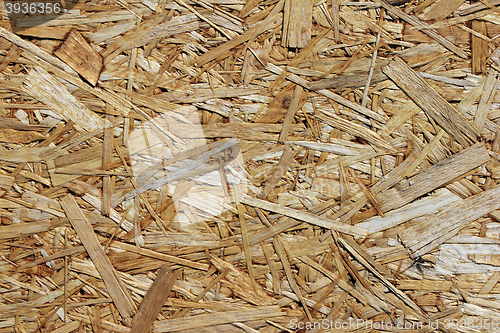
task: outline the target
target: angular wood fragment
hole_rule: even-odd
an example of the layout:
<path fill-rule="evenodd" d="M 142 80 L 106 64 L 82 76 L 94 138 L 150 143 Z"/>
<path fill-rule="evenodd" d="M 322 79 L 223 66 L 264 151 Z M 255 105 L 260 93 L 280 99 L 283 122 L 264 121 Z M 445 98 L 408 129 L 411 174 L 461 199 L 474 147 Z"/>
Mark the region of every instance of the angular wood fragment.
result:
<path fill-rule="evenodd" d="M 67 64 L 85 79 L 93 86 L 95 86 L 100 75 L 103 65 L 103 59 L 99 53 L 93 49 L 89 42 L 73 27 L 59 48 L 54 51 L 54 54 Z"/>
<path fill-rule="evenodd" d="M 139 309 L 133 320 L 130 332 L 139 333 L 145 333 L 149 332 L 162 308 L 168 295 L 172 289 L 180 271 L 169 271 L 165 265 L 157 272 L 157 276 L 140 305 Z"/>

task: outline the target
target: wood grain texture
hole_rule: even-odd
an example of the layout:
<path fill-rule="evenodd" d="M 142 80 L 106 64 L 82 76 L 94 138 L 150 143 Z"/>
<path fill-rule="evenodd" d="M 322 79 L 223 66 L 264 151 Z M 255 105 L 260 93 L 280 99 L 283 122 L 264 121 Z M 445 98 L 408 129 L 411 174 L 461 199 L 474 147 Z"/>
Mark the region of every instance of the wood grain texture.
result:
<path fill-rule="evenodd" d="M 152 285 L 149 289 L 142 301 L 138 311 L 133 320 L 131 329 L 130 330 L 131 333 L 148 333 L 153 325 L 164 304 L 166 299 L 171 291 L 179 274 L 179 271 L 170 271 L 165 265 L 159 271 L 158 269 L 157 275 Z"/>
<path fill-rule="evenodd" d="M 400 207 L 440 187 L 485 163 L 490 159 L 486 149 L 482 143 L 478 143 L 448 158 L 437 163 L 408 179 L 403 181 L 393 188 L 383 191 L 375 197 L 380 204 L 383 211 L 386 212 Z"/>
<path fill-rule="evenodd" d="M 40 67 L 36 67 L 31 70 L 29 75 L 24 79 L 24 88 L 27 94 L 38 100 L 46 105 L 64 119 L 73 121 L 79 129 L 91 132 L 100 129 L 100 130 L 113 126 L 110 122 L 100 117 L 81 103 L 72 95 L 68 92 L 65 86 L 58 81 L 51 75 Z"/>
<path fill-rule="evenodd" d="M 93 86 L 95 86 L 100 75 L 103 65 L 103 58 L 76 29 L 72 29 L 58 49 L 56 49 L 53 53 L 70 66 Z"/>
<path fill-rule="evenodd" d="M 106 286 L 107 290 L 114 302 L 120 314 L 126 322 L 130 321 L 136 311 L 135 305 L 125 286 L 118 276 L 110 261 L 103 250 L 91 226 L 85 216 L 80 209 L 73 196 L 69 195 L 62 198 L 60 202 L 70 222 L 91 258 L 94 264 L 101 276 Z"/>
<path fill-rule="evenodd" d="M 500 193 L 500 185 L 493 188 L 468 198 L 457 204 L 449 207 L 439 213 L 434 217 L 402 232 L 398 234 L 401 241 L 411 252 L 411 257 L 416 258 L 430 252 L 435 249 L 441 244 L 452 238 L 456 235 L 471 222 L 490 212 L 500 208 L 500 200 L 498 200 Z"/>
<path fill-rule="evenodd" d="M 283 34 L 282 45 L 286 47 L 303 48 L 308 44 L 311 38 L 313 4 L 313 2 L 306 0 L 286 0 L 285 2 L 283 24 Z"/>
<path fill-rule="evenodd" d="M 472 34 L 471 38 L 472 60 L 472 72 L 476 74 L 479 73 L 484 73 L 486 70 L 486 60 L 489 55 L 488 41 L 487 41 Z M 483 35 L 487 36 L 486 22 L 478 20 L 473 20 L 471 26 L 473 31 L 477 32 Z"/>
<path fill-rule="evenodd" d="M 450 104 L 442 97 L 427 83 L 417 74 L 402 60 L 396 57 L 387 66 L 383 68 L 383 72 L 389 77 L 420 107 L 425 111 L 427 115 L 431 118 L 452 137 L 459 143 L 465 147 L 467 147 L 476 142 L 479 135 L 478 130 Z"/>
<path fill-rule="evenodd" d="M 463 4 L 466 0 L 439 0 L 427 11 L 422 15 L 424 20 L 428 21 L 429 20 L 439 21 L 446 18 Z"/>

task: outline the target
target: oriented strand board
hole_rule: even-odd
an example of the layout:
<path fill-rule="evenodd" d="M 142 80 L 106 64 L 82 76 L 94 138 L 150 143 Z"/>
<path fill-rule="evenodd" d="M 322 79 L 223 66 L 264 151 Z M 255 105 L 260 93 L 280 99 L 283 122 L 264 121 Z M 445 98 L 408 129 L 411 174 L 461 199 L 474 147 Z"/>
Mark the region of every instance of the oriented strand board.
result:
<path fill-rule="evenodd" d="M 498 84 L 500 22 L 494 8 L 500 1 L 426 0 L 325 1 L 187 0 L 93 1 L 75 3 L 73 9 L 43 22 L 37 15 L 17 16 L 16 25 L 27 28 L 16 34 L 11 32 L 7 1 L 0 6 L 0 130 L 0 332 L 115 332 L 256 333 L 336 331 L 339 323 L 355 332 L 367 328 L 397 331 L 396 323 L 412 326 L 412 331 L 481 331 L 478 327 L 445 328 L 446 319 L 490 324 L 499 316 L 500 282 L 500 120 Z"/>

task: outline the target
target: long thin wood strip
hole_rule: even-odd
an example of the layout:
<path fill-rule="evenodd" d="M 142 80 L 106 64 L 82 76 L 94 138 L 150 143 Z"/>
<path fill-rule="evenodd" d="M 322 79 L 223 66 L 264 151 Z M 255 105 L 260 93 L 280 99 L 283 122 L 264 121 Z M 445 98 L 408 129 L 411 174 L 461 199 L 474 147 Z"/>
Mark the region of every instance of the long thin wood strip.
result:
<path fill-rule="evenodd" d="M 278 234 L 273 240 L 273 243 L 276 253 L 280 259 L 287 279 L 289 283 L 290 287 L 297 297 L 302 305 L 307 317 L 311 321 L 313 321 L 312 317 L 309 311 L 308 306 L 305 301 L 298 287 L 296 282 L 288 260 L 288 257 L 283 246 L 281 239 Z"/>
<path fill-rule="evenodd" d="M 166 319 L 168 320 L 159 321 L 154 324 L 153 332 L 161 333 L 164 332 L 175 332 L 192 329 L 198 329 L 211 326 L 231 323 L 251 321 L 273 318 L 282 316 L 286 314 L 285 312 L 281 312 L 279 306 L 263 306 L 249 309 L 242 309 L 224 312 L 217 312 L 192 316 L 186 318 Z"/>
<path fill-rule="evenodd" d="M 354 288 L 348 283 L 329 270 L 325 268 L 308 257 L 306 256 L 299 256 L 298 259 L 309 266 L 316 270 L 320 272 L 334 282 L 338 282 L 338 286 L 343 290 L 348 293 L 355 298 L 360 302 L 365 305 L 369 305 L 378 310 L 386 311 L 390 308 L 386 304 L 381 302 L 369 293 L 362 293 Z"/>
<path fill-rule="evenodd" d="M 408 177 L 412 175 L 412 174 L 416 169 L 425 159 L 431 152 L 436 146 L 444 135 L 445 131 L 444 130 L 440 130 L 424 148 L 420 154 L 419 154 L 415 160 L 406 171 L 403 177 Z"/>
<path fill-rule="evenodd" d="M 365 220 L 355 225 L 367 229 L 370 233 L 374 233 L 394 227 L 412 219 L 425 215 L 430 215 L 435 214 L 449 206 L 455 204 L 461 200 L 460 198 L 446 189 L 439 189 L 431 196 L 427 196 L 421 199 L 408 204 L 398 209 L 392 211 L 383 218 L 376 216 Z"/>
<path fill-rule="evenodd" d="M 41 222 L 37 222 L 23 223 L 25 222 L 5 226 L 5 225 L 0 226 L 0 241 L 16 238 L 20 238 L 28 236 L 34 234 L 42 233 L 49 230 L 51 226 L 51 222 L 43 221 Z"/>
<path fill-rule="evenodd" d="M 383 68 L 383 72 L 395 82 L 416 104 L 424 110 L 427 115 L 431 118 L 452 137 L 463 146 L 467 147 L 476 142 L 479 136 L 478 130 L 450 104 L 441 96 L 410 67 L 404 61 L 396 56 L 388 65 Z"/>
<path fill-rule="evenodd" d="M 14 285 L 24 289 L 31 290 L 39 294 L 44 295 L 48 295 L 45 291 L 38 287 L 30 285 L 31 284 L 21 282 L 16 279 L 12 278 L 12 277 L 1 274 L 0 275 L 0 280 L 4 280 L 3 281 Z"/>
<path fill-rule="evenodd" d="M 339 42 L 340 38 L 339 31 L 340 33 L 339 16 L 339 0 L 331 0 L 332 4 L 331 5 L 332 17 L 334 34 L 334 38 L 335 42 Z"/>
<path fill-rule="evenodd" d="M 142 301 L 139 310 L 134 318 L 130 332 L 133 333 L 148 333 L 153 325 L 169 293 L 170 293 L 179 274 L 178 270 L 174 271 L 170 271 L 166 266 L 162 266 L 158 272 L 156 277 L 152 285 L 149 289 Z"/>
<path fill-rule="evenodd" d="M 356 103 L 350 101 L 337 94 L 334 93 L 329 90 L 325 89 L 316 90 L 312 89 L 317 93 L 322 95 L 361 114 L 383 123 L 387 122 L 387 119 L 379 114 Z M 294 74 L 289 74 L 286 79 L 307 89 L 311 89 L 310 82 Z M 280 75 L 283 70 L 277 66 L 270 63 L 264 64 L 266 69 L 267 70 L 275 74 Z M 257 56 L 254 52 L 254 56 L 258 59 L 258 54 Z"/>
<path fill-rule="evenodd" d="M 241 203 L 237 203 L 238 214 L 240 225 L 242 240 L 243 249 L 248 272 L 252 285 L 254 290 L 256 290 L 255 274 L 252 262 L 252 254 L 249 242 L 248 230 L 244 214 L 244 208 Z"/>
<path fill-rule="evenodd" d="M 89 312 L 89 316 L 93 330 L 94 333 L 102 333 L 102 325 L 100 312 L 98 307 L 97 306 L 93 306 Z M 65 315 L 65 320 L 67 320 Z"/>
<path fill-rule="evenodd" d="M 473 74 L 480 74 L 486 72 L 486 60 L 488 57 L 490 51 L 488 45 L 491 40 L 485 40 L 487 33 L 486 26 L 486 22 L 481 20 L 472 20 L 471 29 L 464 26 L 458 26 L 468 32 L 472 34 L 471 39 L 471 49 L 472 53 L 471 57 L 472 71 Z"/>
<path fill-rule="evenodd" d="M 261 243 L 261 247 L 270 271 L 272 278 L 272 282 L 273 290 L 275 294 L 279 293 L 281 289 L 279 272 L 275 261 L 272 257 L 274 253 L 271 246 L 269 244 Z"/>
<path fill-rule="evenodd" d="M 439 1 L 434 5 L 424 15 L 426 21 L 432 20 L 437 22 L 441 21 L 445 19 L 463 4 L 466 0 L 447 0 L 445 1 Z"/>
<path fill-rule="evenodd" d="M 479 295 L 483 294 L 488 294 L 493 288 L 500 280 L 500 272 L 494 272 L 487 281 L 478 293 Z"/>
<path fill-rule="evenodd" d="M 371 192 L 365 185 L 361 179 L 359 177 L 355 171 L 355 170 L 350 168 L 349 170 L 356 182 L 361 188 L 366 197 L 371 203 L 374 206 L 378 213 L 382 218 L 386 216 L 385 215 L 381 209 L 379 204 L 374 196 Z"/>
<path fill-rule="evenodd" d="M 253 35 L 256 30 L 257 30 L 258 26 L 252 28 L 247 31 L 242 35 L 238 36 L 215 48 L 203 54 L 195 59 L 194 62 L 199 67 L 200 67 L 224 55 L 229 56 L 229 51 L 235 47 L 248 41 Z"/>
<path fill-rule="evenodd" d="M 102 185 L 101 214 L 108 216 L 110 215 L 112 189 L 111 176 L 104 176 Z M 113 128 L 107 128 L 104 130 L 102 150 L 103 148 L 102 158 L 102 162 L 103 166 L 111 163 L 112 158 L 113 144 Z M 106 119 L 112 123 L 114 122 L 114 116 L 110 115 L 106 115 Z M 107 109 L 113 109 L 108 103 L 106 106 Z"/>
<path fill-rule="evenodd" d="M 254 8 L 259 4 L 260 0 L 248 0 L 250 1 L 246 1 L 243 7 L 240 11 L 238 16 L 242 18 L 244 18 L 249 15 Z"/>
<path fill-rule="evenodd" d="M 375 195 L 384 212 L 401 207 L 427 193 L 440 187 L 489 161 L 490 157 L 487 151 L 482 143 L 478 143 L 446 159 L 439 162 L 392 188 Z"/>
<path fill-rule="evenodd" d="M 110 245 L 112 247 L 128 251 L 149 257 L 173 263 L 184 266 L 206 271 L 209 269 L 209 265 L 201 263 L 199 263 L 162 253 L 144 248 L 141 248 L 122 242 L 113 241 Z"/>
<path fill-rule="evenodd" d="M 4 70 L 11 62 L 15 62 L 18 59 L 22 52 L 22 50 L 15 45 L 13 45 L 7 53 L 7 54 L 4 58 L 0 64 L 0 72 Z"/>
<path fill-rule="evenodd" d="M 468 15 L 472 13 L 474 13 L 478 11 L 482 11 L 487 8 L 491 6 L 490 5 L 495 6 L 499 5 L 500 1 L 498 0 L 490 0 L 488 1 L 489 5 L 485 2 L 480 2 L 472 4 L 465 8 L 461 10 L 457 10 L 456 13 L 461 16 Z M 481 13 L 487 14 L 488 12 L 489 11 L 485 11 Z"/>
<path fill-rule="evenodd" d="M 390 152 L 394 152 L 396 150 L 388 142 L 375 132 L 368 129 L 351 121 L 346 120 L 338 116 L 333 113 L 328 113 L 321 110 L 317 110 L 316 116 L 328 124 L 343 131 L 355 136 L 361 137 L 374 145 Z"/>
<path fill-rule="evenodd" d="M 65 174 L 72 175 L 82 175 L 89 176 L 108 177 L 113 176 L 130 177 L 134 175 L 132 174 L 127 172 L 113 171 L 109 171 L 89 169 L 81 169 L 68 167 L 64 167 L 62 168 L 57 168 L 55 169 L 55 173 Z"/>
<path fill-rule="evenodd" d="M 282 46 L 286 47 L 301 48 L 305 47 L 309 42 L 311 38 L 313 7 L 313 2 L 306 0 L 286 0 L 284 9 L 282 41 Z"/>
<path fill-rule="evenodd" d="M 262 200 L 247 196 L 243 196 L 241 202 L 250 206 L 256 207 L 294 218 L 314 225 L 329 229 L 333 228 L 339 232 L 349 234 L 353 236 L 361 238 L 367 236 L 367 231 L 364 229 L 342 223 L 306 212 L 300 211 Z"/>
<path fill-rule="evenodd" d="M 86 250 L 100 274 L 106 286 L 107 291 L 115 304 L 120 314 L 126 322 L 130 322 L 131 319 L 136 310 L 135 305 L 123 283 L 102 248 L 90 224 L 78 206 L 73 196 L 67 195 L 60 200 L 61 205 Z"/>
<path fill-rule="evenodd" d="M 391 5 L 387 3 L 383 0 L 375 0 L 375 2 L 379 4 L 389 12 L 397 16 L 406 22 L 416 27 L 424 27 L 427 25 L 422 22 L 417 18 L 408 14 L 407 14 L 398 8 Z M 461 48 L 460 48 L 433 30 L 425 29 L 421 31 L 438 42 L 446 48 L 456 54 L 460 57 L 464 59 L 468 57 L 467 53 Z"/>
<path fill-rule="evenodd" d="M 372 56 L 370 67 L 367 80 L 365 85 L 364 87 L 363 94 L 361 102 L 361 104 L 364 108 L 367 105 L 368 93 L 371 82 L 373 76 L 374 68 L 376 62 L 378 50 L 377 47 L 380 41 L 381 31 L 380 29 L 377 34 L 376 40 L 375 43 L 375 49 Z"/>
<path fill-rule="evenodd" d="M 487 77 L 483 88 L 483 92 L 476 111 L 474 117 L 474 124 L 481 133 L 484 126 L 487 116 L 491 109 L 491 105 L 494 97 L 498 81 L 496 73 L 491 72 Z"/>
<path fill-rule="evenodd" d="M 274 188 L 286 173 L 294 159 L 296 152 L 289 146 L 285 146 L 282 154 L 279 161 L 265 187 L 264 190 L 260 196 L 261 199 L 266 199 L 269 194 Z"/>
<path fill-rule="evenodd" d="M 53 254 L 51 255 L 45 256 L 32 262 L 27 263 L 20 267 L 20 269 L 22 269 L 36 266 L 53 260 L 59 258 L 66 256 L 70 256 L 76 254 L 84 253 L 86 249 L 82 246 L 75 246 Z"/>
<path fill-rule="evenodd" d="M 493 188 L 468 198 L 457 204 L 458 205 L 451 206 L 439 213 L 434 217 L 403 231 L 398 234 L 401 241 L 411 252 L 411 258 L 415 259 L 433 250 L 443 243 L 452 238 L 471 222 L 491 212 L 500 208 L 500 184 Z"/>
<path fill-rule="evenodd" d="M 299 105 L 300 100 L 304 89 L 300 86 L 298 84 L 295 88 L 290 105 L 284 119 L 278 142 L 283 143 L 287 140 L 288 133 L 296 112 L 298 111 Z"/>
<path fill-rule="evenodd" d="M 383 273 L 379 270 L 384 267 L 377 263 L 353 241 L 343 237 L 339 237 L 338 240 L 341 245 L 359 262 L 371 273 L 379 279 L 383 284 L 387 288 L 409 307 L 422 317 L 425 315 L 420 308 L 416 305 L 414 301 L 410 299 L 407 295 L 398 289 L 391 283 L 387 279 Z M 384 269 L 386 276 L 388 272 Z"/>

